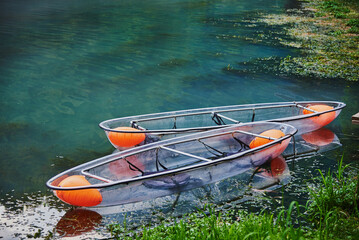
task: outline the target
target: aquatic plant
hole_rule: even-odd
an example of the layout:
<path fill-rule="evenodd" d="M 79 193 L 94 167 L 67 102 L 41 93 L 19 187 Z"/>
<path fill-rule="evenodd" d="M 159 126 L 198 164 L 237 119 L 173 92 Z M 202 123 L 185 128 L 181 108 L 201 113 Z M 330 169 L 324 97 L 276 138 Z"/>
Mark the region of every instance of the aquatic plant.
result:
<path fill-rule="evenodd" d="M 288 33 L 301 43 L 301 47 L 303 50 L 303 56 L 292 58 L 285 58 L 281 63 L 280 68 L 284 71 L 303 76 L 314 76 L 328 78 L 335 78 L 344 79 L 352 81 L 358 81 L 359 71 L 358 67 L 359 63 L 358 40 L 359 40 L 357 22 L 358 14 L 353 8 L 359 4 L 351 3 L 352 5 L 337 0 L 333 1 L 324 1 L 316 0 L 304 5 L 306 9 L 311 9 L 316 12 L 316 17 L 306 16 L 300 18 L 299 23 L 288 29 Z"/>
<path fill-rule="evenodd" d="M 345 6 L 342 2 L 334 1 L 323 1 L 319 6 L 321 10 L 323 10 L 333 15 L 334 17 L 339 18 L 344 18 L 348 17 L 345 15 L 350 12 L 350 9 Z"/>
<path fill-rule="evenodd" d="M 348 33 L 354 33 L 359 34 L 359 18 L 355 18 L 357 19 L 351 19 L 347 22 L 347 26 L 350 26 L 350 30 L 349 28 Z"/>
<path fill-rule="evenodd" d="M 272 57 L 265 59 L 263 68 L 250 66 L 253 65 L 259 65 L 264 59 L 252 59 L 252 64 L 245 70 L 240 62 L 239 67 L 233 66 L 222 69 L 225 71 L 238 74 L 249 73 L 266 72 L 288 76 L 296 75 L 300 77 L 329 78 L 343 79 L 351 81 L 358 81 L 359 71 L 359 53 L 358 49 L 359 35 L 359 29 L 358 25 L 359 13 L 354 9 L 358 7 L 358 2 L 352 2 L 348 3 L 337 0 L 328 1 L 317 0 L 308 2 L 302 2 L 302 9 L 291 10 L 283 14 L 275 14 L 267 15 L 263 14 L 255 19 L 256 24 L 266 24 L 271 33 L 263 32 L 257 36 L 253 36 L 254 40 L 244 39 L 254 43 L 261 42 L 268 42 L 267 39 L 271 39 L 270 44 L 276 44 L 300 50 L 296 56 L 282 57 L 278 64 L 277 57 Z"/>

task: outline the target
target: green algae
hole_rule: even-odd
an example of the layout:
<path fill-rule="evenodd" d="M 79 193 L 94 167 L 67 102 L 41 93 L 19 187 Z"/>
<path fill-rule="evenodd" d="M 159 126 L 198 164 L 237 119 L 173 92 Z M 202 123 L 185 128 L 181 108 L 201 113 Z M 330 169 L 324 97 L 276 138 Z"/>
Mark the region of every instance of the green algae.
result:
<path fill-rule="evenodd" d="M 13 134 L 14 132 L 21 131 L 19 132 L 23 131 L 28 128 L 28 124 L 19 122 L 12 122 L 8 123 L 0 123 L 0 135 L 6 135 Z"/>
<path fill-rule="evenodd" d="M 315 14 L 308 14 L 301 16 L 295 14 L 287 18 L 283 15 L 278 24 L 292 22 L 293 26 L 287 29 L 288 34 L 293 37 L 295 43 L 289 42 L 282 43 L 289 46 L 297 45 L 302 51 L 302 56 L 292 57 L 288 56 L 282 60 L 279 67 L 280 71 L 302 76 L 313 76 L 321 78 L 334 78 L 343 79 L 351 81 L 358 81 L 359 71 L 359 36 L 355 29 L 357 26 L 357 21 L 359 14 L 353 9 L 343 3 L 336 1 L 326 1 L 316 0 L 309 3 L 303 3 L 303 8 Z M 269 22 L 273 18 L 270 16 L 264 19 Z"/>
<path fill-rule="evenodd" d="M 298 50 L 298 56 L 275 57 L 275 56 L 257 59 L 252 59 L 246 62 L 239 63 L 234 67 L 230 65 L 226 66 L 221 70 L 236 74 L 259 73 L 270 73 L 278 75 L 291 76 L 295 75 L 300 77 L 341 79 L 351 81 L 358 81 L 359 73 L 359 14 L 356 10 L 358 3 L 352 2 L 346 3 L 337 1 L 330 1 L 317 0 L 308 2 L 302 1 L 302 9 L 290 9 L 282 14 L 266 14 L 260 13 L 251 20 L 251 24 L 269 30 L 260 32 L 252 36 L 220 36 L 222 37 L 242 40 L 251 42 L 254 44 L 281 46 Z M 248 21 L 244 21 L 235 23 L 243 27 L 250 27 L 244 24 Z"/>

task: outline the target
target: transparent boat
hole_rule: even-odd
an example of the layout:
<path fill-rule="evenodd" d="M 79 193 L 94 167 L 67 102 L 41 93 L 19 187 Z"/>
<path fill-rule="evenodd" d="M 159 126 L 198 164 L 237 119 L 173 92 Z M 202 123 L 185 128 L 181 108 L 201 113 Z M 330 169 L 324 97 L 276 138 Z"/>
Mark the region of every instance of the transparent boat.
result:
<path fill-rule="evenodd" d="M 112 154 L 75 167 L 52 178 L 46 183 L 49 188 L 55 190 L 55 195 L 65 202 L 75 206 L 96 207 L 109 206 L 141 201 L 167 195 L 176 192 L 183 191 L 214 182 L 239 174 L 250 166 L 258 166 L 280 155 L 287 147 L 292 137 L 297 131 L 293 126 L 281 123 L 257 122 L 232 126 L 183 136 L 141 146 Z M 281 132 L 281 136 L 271 137 L 263 134 L 272 131 Z M 252 145 L 258 140 L 265 141 L 258 145 Z"/>
<path fill-rule="evenodd" d="M 297 128 L 299 134 L 313 131 L 322 127 L 328 124 L 335 119 L 346 105 L 342 102 L 328 101 L 303 101 L 299 102 L 288 102 L 268 103 L 237 105 L 176 111 L 126 117 L 107 120 L 100 123 L 99 125 L 105 132 L 109 140 L 114 147 L 121 150 L 127 149 L 134 146 L 142 145 L 190 133 L 225 127 L 225 126 L 249 122 L 260 121 L 278 122 L 290 124 Z"/>
<path fill-rule="evenodd" d="M 97 225 L 103 226 L 115 222 L 124 223 L 132 229 L 138 227 L 151 224 L 159 218 L 159 216 L 174 217 L 182 216 L 215 203 L 217 206 L 239 204 L 256 197 L 263 191 L 274 191 L 289 182 L 291 178 L 289 168 L 283 157 L 280 156 L 258 167 L 250 167 L 246 169 L 242 173 L 230 178 L 193 189 L 144 201 L 114 206 L 94 208 L 72 208 L 64 214 L 56 226 L 56 234 L 62 237 L 73 237 L 80 236 L 84 239 L 94 232 Z"/>

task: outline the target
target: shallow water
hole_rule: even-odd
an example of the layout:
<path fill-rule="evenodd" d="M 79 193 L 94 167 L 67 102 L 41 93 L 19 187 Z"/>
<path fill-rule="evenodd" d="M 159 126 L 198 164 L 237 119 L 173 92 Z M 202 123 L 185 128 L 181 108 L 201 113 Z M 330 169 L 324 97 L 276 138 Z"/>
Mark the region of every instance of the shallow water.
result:
<path fill-rule="evenodd" d="M 331 169 L 344 151 L 347 162 L 358 163 L 359 127 L 351 124 L 350 116 L 359 111 L 358 84 L 326 79 L 305 79 L 292 76 L 281 76 L 263 71 L 226 71 L 227 67 L 248 68 L 243 63 L 259 58 L 293 56 L 300 54 L 297 49 L 280 46 L 274 38 L 284 30 L 255 24 L 251 20 L 260 17 L 262 13 L 282 13 L 285 9 L 296 5 L 296 1 L 290 0 L 267 1 L 263 0 L 241 1 L 201 1 L 187 0 L 166 1 L 162 0 L 144 1 L 101 1 L 89 0 L 69 1 L 32 1 L 17 0 L 0 2 L 0 153 L 0 213 L 0 236 L 9 238 L 19 234 L 18 238 L 30 233 L 51 231 L 69 207 L 56 200 L 45 186 L 45 182 L 55 174 L 86 161 L 111 153 L 113 149 L 97 124 L 109 118 L 165 111 L 236 104 L 299 100 L 330 100 L 343 101 L 348 105 L 334 122 L 328 126 L 340 139 L 342 147 L 296 163 L 291 170 L 296 178 L 286 188 L 287 199 L 296 199 L 296 189 L 303 187 L 301 173 L 314 168 Z M 265 33 L 272 34 L 266 43 L 255 41 L 255 36 Z M 38 219 L 30 225 L 31 217 Z"/>

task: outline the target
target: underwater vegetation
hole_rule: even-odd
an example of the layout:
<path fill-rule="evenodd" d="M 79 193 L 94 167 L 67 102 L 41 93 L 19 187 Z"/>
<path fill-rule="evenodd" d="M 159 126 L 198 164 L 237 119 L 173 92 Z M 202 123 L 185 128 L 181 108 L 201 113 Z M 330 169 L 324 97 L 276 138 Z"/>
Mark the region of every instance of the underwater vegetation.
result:
<path fill-rule="evenodd" d="M 330 1 L 317 0 L 313 1 L 302 1 L 302 9 L 290 9 L 284 14 L 259 15 L 252 22 L 253 25 L 266 24 L 271 33 L 267 32 L 258 33 L 257 36 L 244 39 L 255 43 L 266 44 L 266 42 L 291 48 L 298 49 L 298 56 L 274 57 L 262 59 L 253 59 L 249 62 L 239 63 L 239 67 L 227 65 L 223 70 L 238 74 L 252 71 L 255 72 L 272 72 L 276 74 L 287 75 L 294 75 L 303 77 L 326 78 L 344 79 L 350 81 L 358 81 L 359 71 L 359 14 L 357 9 L 359 5 L 357 1 Z M 264 64 L 262 69 L 258 67 L 243 70 L 243 65 L 248 64 L 257 66 Z"/>
<path fill-rule="evenodd" d="M 359 52 L 358 48 L 359 44 L 359 36 L 358 25 L 359 13 L 353 8 L 358 6 L 358 2 L 326 1 L 317 0 L 304 3 L 304 9 L 310 10 L 315 14 L 298 18 L 298 21 L 294 23 L 294 27 L 288 29 L 288 33 L 296 39 L 303 53 L 304 56 L 284 58 L 281 63 L 280 68 L 285 71 L 304 76 L 312 75 L 327 78 L 337 78 L 352 81 L 358 81 L 359 71 Z"/>

